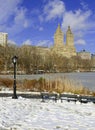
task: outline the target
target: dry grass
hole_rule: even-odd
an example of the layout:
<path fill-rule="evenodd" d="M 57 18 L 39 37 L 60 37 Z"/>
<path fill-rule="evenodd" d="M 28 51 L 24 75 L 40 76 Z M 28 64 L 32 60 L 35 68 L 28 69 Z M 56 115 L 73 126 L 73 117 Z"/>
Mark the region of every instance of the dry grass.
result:
<path fill-rule="evenodd" d="M 93 94 L 91 95 L 95 96 L 95 91 L 91 93 Z"/>
<path fill-rule="evenodd" d="M 48 87 L 47 85 L 48 91 L 53 92 L 54 91 L 58 93 L 65 93 L 63 92 L 68 93 L 79 94 L 90 95 L 91 92 L 90 91 L 88 88 L 83 87 L 81 83 L 78 83 L 73 80 L 67 79 L 65 76 L 62 80 L 62 78 L 58 78 L 53 81 L 48 82 L 50 83 L 47 82 Z M 45 88 L 46 90 L 46 87 Z"/>
<path fill-rule="evenodd" d="M 2 86 L 10 88 L 13 86 L 13 80 L 8 78 L 0 78 L 0 86 Z"/>
<path fill-rule="evenodd" d="M 40 78 L 39 80 L 34 79 L 32 80 L 28 80 L 26 79 L 22 81 L 18 80 L 17 81 L 17 90 L 24 91 L 46 91 L 50 92 L 65 93 L 63 92 L 77 94 L 89 95 L 91 94 L 90 90 L 82 86 L 82 84 L 77 82 L 73 80 L 67 79 L 69 78 L 63 77 L 65 78 L 57 78 L 54 80 L 45 80 L 44 78 Z M 13 84 L 13 80 L 6 78 L 2 79 L 1 77 L 0 80 L 0 86 L 4 86 L 12 89 Z M 95 96 L 95 92 L 92 92 L 92 95 Z"/>

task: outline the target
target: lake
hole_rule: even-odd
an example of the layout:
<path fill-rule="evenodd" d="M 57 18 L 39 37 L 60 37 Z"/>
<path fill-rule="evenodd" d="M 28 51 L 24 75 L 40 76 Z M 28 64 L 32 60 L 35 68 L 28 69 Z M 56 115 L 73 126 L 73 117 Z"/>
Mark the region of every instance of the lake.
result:
<path fill-rule="evenodd" d="M 63 78 L 65 75 L 65 77 L 76 81 L 77 82 L 81 83 L 83 86 L 95 91 L 95 72 L 84 72 L 86 73 L 82 72 L 78 72 L 80 73 L 58 73 L 44 74 L 39 74 L 25 75 L 17 75 L 17 79 L 23 80 L 24 79 L 39 79 L 41 77 L 52 80 L 53 79 L 55 79 L 59 77 Z M 13 78 L 13 75 L 0 75 L 0 77 L 7 78 Z"/>

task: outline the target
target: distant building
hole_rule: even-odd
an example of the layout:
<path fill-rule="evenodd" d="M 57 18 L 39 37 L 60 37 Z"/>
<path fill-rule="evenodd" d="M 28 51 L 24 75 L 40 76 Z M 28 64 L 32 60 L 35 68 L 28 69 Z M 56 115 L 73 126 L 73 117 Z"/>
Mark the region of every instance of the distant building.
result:
<path fill-rule="evenodd" d="M 76 50 L 74 44 L 74 36 L 70 28 L 70 26 L 68 26 L 68 29 L 66 33 L 66 44 L 64 44 L 64 36 L 62 31 L 60 27 L 60 25 L 58 25 L 57 29 L 54 35 L 54 45 L 52 49 L 52 52 L 54 52 L 58 54 L 69 58 L 73 56 L 76 56 Z"/>
<path fill-rule="evenodd" d="M 70 27 L 69 25 L 66 33 L 66 45 L 64 42 L 64 35 L 60 27 L 60 26 L 59 24 L 54 35 L 54 43 L 53 47 L 49 48 L 45 47 L 36 47 L 39 53 L 40 54 L 46 56 L 48 54 L 54 54 L 55 53 L 62 56 L 70 58 L 70 57 L 75 56 L 77 55 L 75 46 L 74 45 L 74 36 L 70 28 Z"/>
<path fill-rule="evenodd" d="M 7 44 L 7 39 L 8 35 L 9 34 L 0 32 L 0 45 L 5 47 Z"/>
<path fill-rule="evenodd" d="M 43 47 L 37 46 L 36 49 L 37 52 L 39 52 L 39 54 L 43 56 L 47 55 L 51 53 L 49 48 L 45 47 Z"/>
<path fill-rule="evenodd" d="M 91 60 L 91 53 L 84 50 L 83 50 L 79 52 L 77 52 L 77 55 L 81 57 L 83 59 L 87 59 Z"/>
<path fill-rule="evenodd" d="M 95 54 L 92 54 L 91 57 L 92 65 L 94 69 L 95 67 Z"/>

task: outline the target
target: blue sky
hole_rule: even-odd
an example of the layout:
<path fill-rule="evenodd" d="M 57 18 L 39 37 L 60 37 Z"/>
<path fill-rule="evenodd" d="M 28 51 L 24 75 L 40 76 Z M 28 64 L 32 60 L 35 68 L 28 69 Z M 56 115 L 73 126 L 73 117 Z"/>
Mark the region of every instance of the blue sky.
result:
<path fill-rule="evenodd" d="M 54 42 L 53 41 L 53 37 L 59 22 L 65 36 L 66 31 L 69 24 L 74 34 L 74 43 L 76 47 L 77 51 L 82 51 L 80 50 L 84 49 L 92 53 L 95 53 L 95 5 L 95 1 L 93 0 L 0 0 L 0 31 L 3 32 L 7 32 L 8 34 L 8 39 L 11 43 L 19 45 L 27 44 L 28 45 L 36 45 L 41 46 L 39 45 L 48 46 L 52 46 Z"/>

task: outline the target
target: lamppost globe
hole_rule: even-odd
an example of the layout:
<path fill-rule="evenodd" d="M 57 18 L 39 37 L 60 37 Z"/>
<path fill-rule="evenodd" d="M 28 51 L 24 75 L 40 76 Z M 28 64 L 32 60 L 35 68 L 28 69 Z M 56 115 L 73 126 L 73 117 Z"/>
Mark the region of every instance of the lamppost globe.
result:
<path fill-rule="evenodd" d="M 17 63 L 18 56 L 17 58 L 17 56 L 13 56 L 12 59 L 13 64 Z"/>
<path fill-rule="evenodd" d="M 13 91 L 13 97 L 11 98 L 16 99 L 17 99 L 16 90 L 16 65 L 18 57 L 17 56 L 13 56 L 12 58 L 12 62 L 14 65 L 14 78 Z"/>

